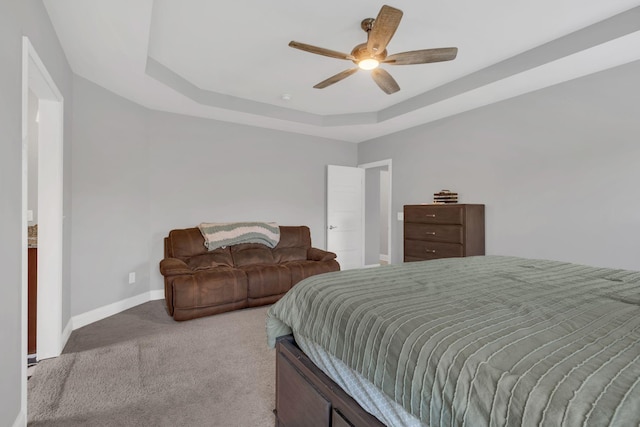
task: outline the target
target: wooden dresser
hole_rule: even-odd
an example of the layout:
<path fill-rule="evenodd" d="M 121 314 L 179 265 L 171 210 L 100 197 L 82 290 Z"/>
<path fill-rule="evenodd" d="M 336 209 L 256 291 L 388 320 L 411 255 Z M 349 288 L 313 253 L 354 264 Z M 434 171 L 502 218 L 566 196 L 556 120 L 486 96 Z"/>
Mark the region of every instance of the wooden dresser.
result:
<path fill-rule="evenodd" d="M 485 255 L 484 204 L 428 204 L 426 205 L 404 205 L 404 262 L 418 261 L 442 258 Z"/>

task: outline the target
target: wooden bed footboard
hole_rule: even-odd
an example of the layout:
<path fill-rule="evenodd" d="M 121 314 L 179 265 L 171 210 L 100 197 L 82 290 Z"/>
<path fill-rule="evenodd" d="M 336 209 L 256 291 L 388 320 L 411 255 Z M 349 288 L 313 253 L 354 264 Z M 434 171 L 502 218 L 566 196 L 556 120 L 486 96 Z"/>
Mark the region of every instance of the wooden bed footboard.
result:
<path fill-rule="evenodd" d="M 383 423 L 366 411 L 351 397 L 313 363 L 297 346 L 292 335 L 278 338 L 276 345 L 276 427 L 321 427 L 384 427 Z"/>

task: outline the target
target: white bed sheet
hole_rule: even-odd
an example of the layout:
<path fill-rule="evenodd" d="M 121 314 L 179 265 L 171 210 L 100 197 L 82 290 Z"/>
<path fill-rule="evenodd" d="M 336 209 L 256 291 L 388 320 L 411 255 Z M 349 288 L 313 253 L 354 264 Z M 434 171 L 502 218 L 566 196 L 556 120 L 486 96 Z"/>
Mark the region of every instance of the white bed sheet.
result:
<path fill-rule="evenodd" d="M 350 368 L 340 360 L 333 356 L 311 340 L 294 333 L 296 343 L 315 365 L 319 368 L 341 387 L 347 393 L 364 409 L 389 427 L 423 427 L 427 426 L 397 403 L 391 399 L 361 375 Z"/>

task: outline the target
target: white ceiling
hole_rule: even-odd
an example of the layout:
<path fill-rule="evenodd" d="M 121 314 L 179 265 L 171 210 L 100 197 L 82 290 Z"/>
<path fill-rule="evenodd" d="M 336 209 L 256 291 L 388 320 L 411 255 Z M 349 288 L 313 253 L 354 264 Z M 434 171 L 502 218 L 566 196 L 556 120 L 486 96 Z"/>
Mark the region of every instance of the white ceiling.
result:
<path fill-rule="evenodd" d="M 293 40 L 347 53 L 357 44 L 367 41 L 365 32 L 360 29 L 360 20 L 376 16 L 382 4 L 365 0 L 300 2 L 291 0 L 268 2 L 257 0 L 234 1 L 188 0 L 43 0 L 73 72 L 117 94 L 149 108 L 355 142 L 363 141 L 612 67 L 640 59 L 640 0 L 540 0 L 533 2 L 506 0 L 458 0 L 440 1 L 390 0 L 388 4 L 404 11 L 403 19 L 388 47 L 389 54 L 418 49 L 458 46 L 458 58 L 449 62 L 404 66 L 384 66 L 402 87 L 399 92 L 388 96 L 377 87 L 365 70 L 320 91 L 311 86 L 354 65 L 350 62 L 307 53 L 286 46 Z"/>

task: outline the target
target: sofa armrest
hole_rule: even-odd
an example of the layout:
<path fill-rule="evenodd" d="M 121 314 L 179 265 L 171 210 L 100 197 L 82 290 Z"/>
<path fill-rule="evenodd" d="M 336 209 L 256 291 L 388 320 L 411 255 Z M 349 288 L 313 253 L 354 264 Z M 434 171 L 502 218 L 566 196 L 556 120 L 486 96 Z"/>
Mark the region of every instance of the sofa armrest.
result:
<path fill-rule="evenodd" d="M 179 259 L 175 258 L 166 258 L 160 261 L 160 271 L 162 275 L 166 277 L 187 274 L 192 274 L 193 270 L 183 261 Z"/>
<path fill-rule="evenodd" d="M 311 247 L 307 252 L 307 259 L 315 261 L 326 261 L 334 259 L 338 256 L 335 253 Z"/>

